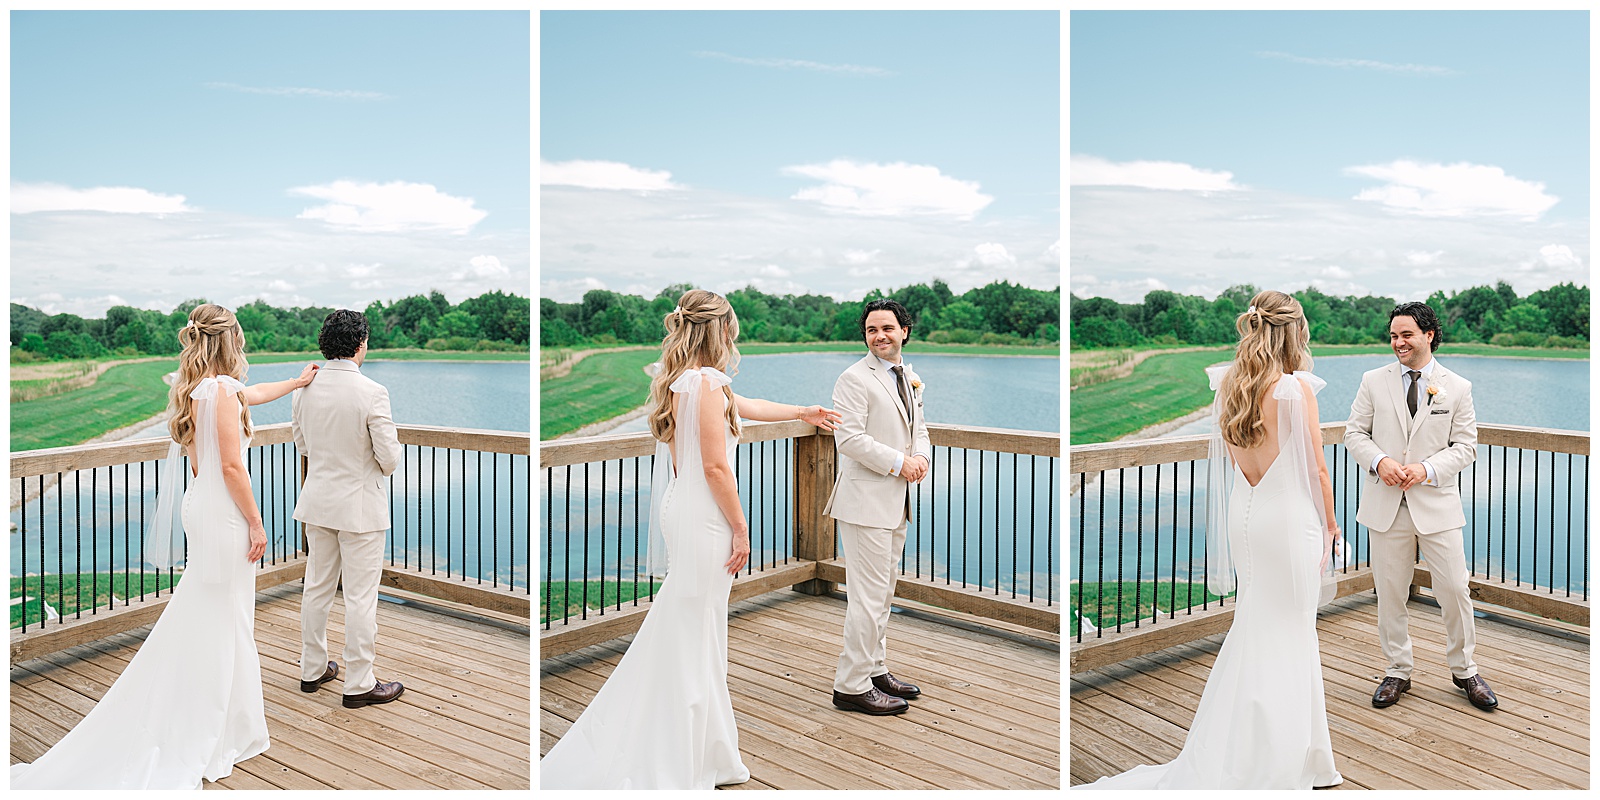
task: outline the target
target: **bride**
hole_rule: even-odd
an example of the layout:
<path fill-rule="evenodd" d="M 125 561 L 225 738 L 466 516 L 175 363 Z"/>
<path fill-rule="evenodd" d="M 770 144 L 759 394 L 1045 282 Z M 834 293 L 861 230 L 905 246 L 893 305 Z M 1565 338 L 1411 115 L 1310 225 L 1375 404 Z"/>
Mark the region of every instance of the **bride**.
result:
<path fill-rule="evenodd" d="M 146 561 L 163 567 L 184 559 L 183 532 L 187 531 L 187 566 L 164 611 L 129 664 L 89 714 L 35 763 L 11 765 L 11 789 L 195 789 L 230 775 L 235 764 L 268 750 L 269 740 L 263 705 L 260 664 L 254 640 L 255 563 L 265 551 L 267 540 L 243 455 L 252 432 L 248 406 L 269 402 L 312 382 L 316 367 L 308 365 L 297 379 L 245 386 L 244 335 L 233 313 L 215 304 L 196 306 L 178 337 L 182 347 L 179 369 L 169 397 L 171 443 L 153 536 L 147 532 Z M 170 521 L 180 445 L 188 451 L 191 479 L 181 502 L 181 530 Z"/>
<path fill-rule="evenodd" d="M 689 290 L 666 318 L 662 357 L 650 388 L 650 428 L 658 442 L 652 488 L 649 554 L 652 575 L 668 565 L 670 573 L 622 660 L 571 728 L 540 762 L 541 789 L 710 788 L 747 781 L 750 775 L 742 763 L 727 682 L 727 608 L 732 579 L 750 557 L 748 531 L 731 465 L 742 418 L 763 421 L 801 420 L 830 431 L 841 416 L 820 406 L 800 407 L 741 397 L 731 391 L 729 373 L 736 373 L 738 321 L 727 299 L 705 290 Z"/>
<path fill-rule="evenodd" d="M 1213 665 L 1180 754 L 1169 764 L 1139 767 L 1080 788 L 1145 789 L 1305 789 L 1342 783 L 1333 761 L 1315 624 L 1319 602 L 1330 598 L 1319 575 L 1341 534 L 1335 521 L 1332 487 L 1323 454 L 1315 395 L 1326 383 L 1310 373 L 1309 330 L 1301 305 L 1290 296 L 1271 290 L 1258 293 L 1236 323 L 1240 338 L 1233 364 L 1208 369 L 1216 395 L 1208 493 L 1208 589 L 1219 595 L 1233 590 L 1237 572 L 1237 602 L 1231 627 Z M 1225 490 L 1224 473 L 1232 480 L 1232 492 Z"/>

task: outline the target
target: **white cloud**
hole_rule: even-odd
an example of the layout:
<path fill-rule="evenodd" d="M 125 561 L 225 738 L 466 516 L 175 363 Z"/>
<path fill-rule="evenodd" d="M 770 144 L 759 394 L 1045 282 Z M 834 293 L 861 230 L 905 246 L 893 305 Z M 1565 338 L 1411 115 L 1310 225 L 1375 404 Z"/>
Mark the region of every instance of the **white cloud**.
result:
<path fill-rule="evenodd" d="M 1348 69 L 1365 69 L 1381 71 L 1436 76 L 1445 76 L 1457 74 L 1454 70 L 1440 66 L 1383 62 L 1374 60 L 1349 58 L 1327 58 L 1305 57 L 1274 51 L 1257 52 L 1258 57 L 1283 60 L 1301 64 Z"/>
<path fill-rule="evenodd" d="M 645 192 L 656 191 L 679 190 L 687 187 L 671 182 L 671 173 L 663 170 L 652 170 L 635 167 L 619 162 L 587 160 L 576 160 L 561 162 L 549 162 L 541 160 L 539 178 L 541 185 L 577 187 L 581 188 Z"/>
<path fill-rule="evenodd" d="M 472 199 L 448 195 L 429 184 L 402 182 L 376 183 L 341 180 L 327 184 L 291 188 L 290 193 L 326 201 L 325 205 L 315 206 L 302 211 L 296 218 L 322 221 L 332 226 L 368 232 L 394 232 L 412 230 L 436 230 L 465 235 L 488 214 L 475 206 Z"/>
<path fill-rule="evenodd" d="M 1057 238 L 1043 253 L 1040 260 L 1045 263 L 1059 266 L 1061 262 L 1061 242 Z"/>
<path fill-rule="evenodd" d="M 1350 271 L 1336 265 L 1329 265 L 1319 272 L 1319 277 L 1327 279 L 1342 280 L 1348 280 L 1354 276 Z"/>
<path fill-rule="evenodd" d="M 284 280 L 276 279 L 267 283 L 266 287 L 269 291 L 281 293 L 295 292 L 295 287 Z"/>
<path fill-rule="evenodd" d="M 787 278 L 791 276 L 790 271 L 773 264 L 768 264 L 760 269 L 758 273 L 760 276 L 770 278 Z"/>
<path fill-rule="evenodd" d="M 569 280 L 545 280 L 540 285 L 539 297 L 547 297 L 562 302 L 574 302 L 581 299 L 584 294 L 592 290 L 603 290 L 608 289 L 606 283 L 592 276 L 583 277 Z"/>
<path fill-rule="evenodd" d="M 844 263 L 856 265 L 870 263 L 875 260 L 882 251 L 881 249 L 866 250 L 854 249 L 849 249 L 844 251 L 843 256 Z"/>
<path fill-rule="evenodd" d="M 693 53 L 696 57 L 720 60 L 746 65 L 780 69 L 794 69 L 839 74 L 863 75 L 875 77 L 881 77 L 893 75 L 889 70 L 877 67 L 848 64 L 829 64 L 805 60 L 782 58 L 756 58 L 742 57 L 714 51 L 698 51 Z"/>
<path fill-rule="evenodd" d="M 1142 161 L 1114 162 L 1090 155 L 1072 155 L 1069 164 L 1069 183 L 1074 186 L 1121 186 L 1176 191 L 1198 191 L 1202 192 L 1233 191 L 1243 188 L 1233 182 L 1231 172 L 1202 169 L 1188 164 L 1168 161 Z"/>
<path fill-rule="evenodd" d="M 367 278 L 376 275 L 383 265 L 378 263 L 368 264 L 352 263 L 345 266 L 345 276 L 352 278 Z"/>
<path fill-rule="evenodd" d="M 1573 252 L 1569 246 L 1551 244 L 1543 246 L 1539 250 L 1540 258 L 1545 266 L 1555 268 L 1580 267 L 1583 262 Z"/>
<path fill-rule="evenodd" d="M 973 260 L 976 265 L 987 268 L 1002 268 L 1013 266 L 1017 263 L 1017 259 L 1009 253 L 1003 245 L 991 242 L 977 245 L 974 249 L 974 256 Z"/>
<path fill-rule="evenodd" d="M 468 269 L 452 273 L 452 280 L 477 279 L 489 278 L 507 275 L 509 271 L 504 267 L 496 256 L 490 255 L 479 255 L 473 257 L 468 261 Z"/>
<path fill-rule="evenodd" d="M 1405 254 L 1405 262 L 1410 265 L 1421 266 L 1428 266 L 1436 263 L 1440 257 L 1445 253 L 1442 249 L 1437 251 L 1410 251 Z"/>
<path fill-rule="evenodd" d="M 823 186 L 800 189 L 791 199 L 815 202 L 828 209 L 869 216 L 945 216 L 968 221 L 993 201 L 993 197 L 982 194 L 978 182 L 961 180 L 942 174 L 937 167 L 899 162 L 884 164 L 837 159 L 825 164 L 809 164 L 783 167 L 783 174 L 809 178 L 823 182 Z"/>
<path fill-rule="evenodd" d="M 1543 182 L 1525 181 L 1508 175 L 1499 167 L 1466 163 L 1449 164 L 1425 163 L 1401 159 L 1388 164 L 1365 165 L 1346 168 L 1345 174 L 1370 178 L 1384 182 L 1383 186 L 1362 190 L 1354 199 L 1378 203 L 1388 209 L 1422 216 L 1445 217 L 1505 216 L 1530 220 L 1536 219 L 1560 200 L 1546 193 Z"/>
<path fill-rule="evenodd" d="M 292 97 L 313 97 L 327 99 L 362 100 L 373 100 L 388 99 L 389 95 L 379 92 L 348 90 L 330 90 L 302 87 L 252 87 L 223 82 L 208 82 L 203 85 L 209 88 L 246 93 Z"/>
<path fill-rule="evenodd" d="M 12 183 L 11 188 L 11 213 L 16 214 L 56 211 L 86 211 L 135 214 L 166 214 L 191 212 L 197 210 L 186 205 L 184 195 L 166 195 L 135 187 L 98 187 L 79 189 L 53 183 Z"/>
<path fill-rule="evenodd" d="M 1093 276 L 1074 271 L 1071 276 L 1071 291 L 1081 297 L 1096 296 L 1109 298 L 1122 303 L 1140 303 L 1149 291 L 1169 290 L 1169 285 L 1164 281 L 1154 277 L 1133 278 L 1126 280 L 1101 280 Z"/>

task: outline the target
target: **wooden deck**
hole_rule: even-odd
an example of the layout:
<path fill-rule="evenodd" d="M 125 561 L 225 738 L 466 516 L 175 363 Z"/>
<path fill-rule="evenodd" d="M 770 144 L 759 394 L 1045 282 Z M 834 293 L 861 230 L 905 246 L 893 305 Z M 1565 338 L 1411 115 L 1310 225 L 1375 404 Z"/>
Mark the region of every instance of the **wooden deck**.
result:
<path fill-rule="evenodd" d="M 530 789 L 530 639 L 527 624 L 417 603 L 379 602 L 378 676 L 405 683 L 406 693 L 394 703 L 354 710 L 342 708 L 338 680 L 311 694 L 299 692 L 299 581 L 259 592 L 255 633 L 261 658 L 271 745 L 268 752 L 237 765 L 232 775 L 206 789 Z M 11 667 L 11 763 L 34 760 L 84 716 L 126 665 L 148 634 L 148 626 L 17 664 Z M 343 600 L 336 598 L 329 630 L 329 649 L 342 661 Z"/>
<path fill-rule="evenodd" d="M 1590 674 L 1588 632 L 1540 631 L 1481 617 L 1476 620 L 1476 661 L 1501 701 L 1499 710 L 1479 712 L 1451 682 L 1444 655 L 1445 637 L 1438 608 L 1413 601 L 1410 617 L 1416 667 L 1412 690 L 1387 709 L 1374 709 L 1369 701 L 1386 665 L 1377 643 L 1376 597 L 1368 591 L 1338 601 L 1321 613 L 1318 625 L 1330 728 L 1336 765 L 1345 778 L 1344 789 L 1582 789 L 1590 786 Z M 1164 763 L 1177 756 L 1223 636 L 1218 635 L 1071 677 L 1070 781 L 1074 786 L 1142 764 Z"/>
<path fill-rule="evenodd" d="M 1060 643 L 1029 633 L 1010 631 L 915 611 L 894 614 L 889 630 L 892 669 L 925 692 L 903 716 L 875 717 L 836 710 L 831 704 L 832 682 L 841 641 L 845 603 L 837 596 L 814 597 L 783 590 L 734 604 L 730 609 L 729 681 L 743 759 L 753 776 L 747 784 L 725 788 L 848 789 L 1051 789 L 1060 787 Z M 598 690 L 627 647 L 631 635 L 540 662 L 540 753 L 548 752 Z"/>

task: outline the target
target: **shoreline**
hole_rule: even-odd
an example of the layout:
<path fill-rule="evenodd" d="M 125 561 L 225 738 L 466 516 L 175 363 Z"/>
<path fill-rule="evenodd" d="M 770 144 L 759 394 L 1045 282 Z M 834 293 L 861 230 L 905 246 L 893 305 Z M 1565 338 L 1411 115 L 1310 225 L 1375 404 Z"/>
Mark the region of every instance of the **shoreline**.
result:
<path fill-rule="evenodd" d="M 567 433 L 561 434 L 547 441 L 552 441 L 598 435 L 614 429 L 643 416 L 648 413 L 649 405 L 642 405 L 620 415 L 604 420 L 586 425 Z"/>

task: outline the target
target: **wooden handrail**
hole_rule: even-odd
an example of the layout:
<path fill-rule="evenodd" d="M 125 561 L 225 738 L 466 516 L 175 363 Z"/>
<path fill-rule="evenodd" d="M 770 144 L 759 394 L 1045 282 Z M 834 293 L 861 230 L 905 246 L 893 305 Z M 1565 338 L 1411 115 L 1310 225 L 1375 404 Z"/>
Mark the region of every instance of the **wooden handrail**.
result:
<path fill-rule="evenodd" d="M 163 459 L 167 455 L 169 440 L 164 437 L 108 443 L 89 444 L 11 453 L 9 478 L 13 479 Z M 397 425 L 397 434 L 401 444 L 408 444 L 529 456 L 531 452 L 531 433 L 481 430 L 415 425 Z M 255 428 L 249 447 L 257 447 L 292 442 L 292 423 L 276 423 Z"/>
<path fill-rule="evenodd" d="M 927 427 L 931 444 L 940 446 L 1053 457 L 1061 455 L 1061 435 L 1056 433 L 929 423 Z M 639 432 L 540 442 L 539 447 L 541 469 L 592 462 L 649 456 L 655 452 L 655 440 L 648 432 Z M 804 422 L 786 421 L 771 423 L 751 422 L 742 427 L 740 444 L 783 439 L 797 439 L 813 435 L 832 436 Z"/>
<path fill-rule="evenodd" d="M 1076 474 L 1206 459 L 1208 454 L 1208 434 L 1133 441 L 1120 441 L 1071 446 L 1068 474 Z M 1587 456 L 1589 452 L 1590 432 L 1479 423 L 1478 427 L 1479 445 L 1502 446 L 1547 452 L 1568 453 Z M 1343 444 L 1346 423 L 1342 422 L 1322 423 L 1322 444 Z"/>

